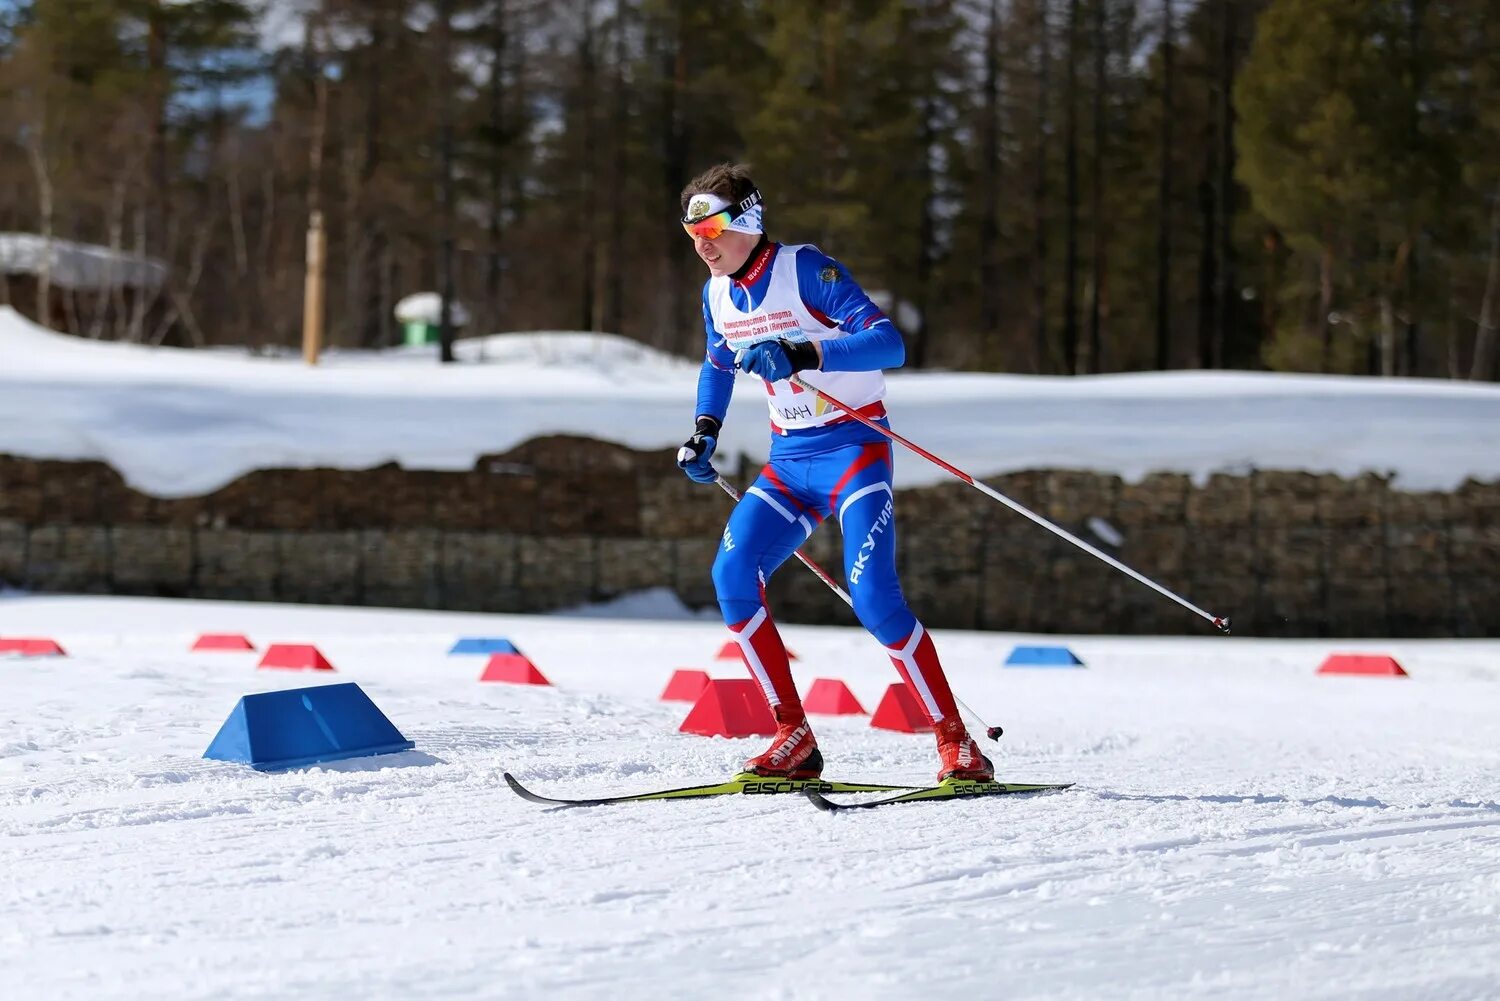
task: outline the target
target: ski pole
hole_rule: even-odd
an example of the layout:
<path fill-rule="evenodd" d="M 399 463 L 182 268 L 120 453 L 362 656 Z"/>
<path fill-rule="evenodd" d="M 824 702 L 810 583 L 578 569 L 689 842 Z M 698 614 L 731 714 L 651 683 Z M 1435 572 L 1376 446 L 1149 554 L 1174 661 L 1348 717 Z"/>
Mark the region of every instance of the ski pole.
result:
<path fill-rule="evenodd" d="M 810 570 L 852 609 L 853 603 L 851 596 L 825 571 L 815 562 L 803 554 L 799 549 L 794 554 L 801 563 Z M 955 695 L 955 701 L 958 706 L 969 713 L 972 718 L 980 724 L 989 738 L 998 741 L 1004 730 L 999 726 L 990 726 L 971 708 Z M 732 498 L 738 503 L 741 499 L 740 493 L 720 475 L 716 474 L 716 483 Z"/>
<path fill-rule="evenodd" d="M 805 390 L 813 393 L 828 404 L 841 410 L 847 415 L 932 462 L 976 489 L 1044 528 L 1210 622 L 1225 634 L 1230 633 L 1230 618 L 1211 614 L 1105 553 L 1059 526 L 971 476 L 962 470 L 897 433 L 881 425 L 793 374 L 789 381 Z"/>

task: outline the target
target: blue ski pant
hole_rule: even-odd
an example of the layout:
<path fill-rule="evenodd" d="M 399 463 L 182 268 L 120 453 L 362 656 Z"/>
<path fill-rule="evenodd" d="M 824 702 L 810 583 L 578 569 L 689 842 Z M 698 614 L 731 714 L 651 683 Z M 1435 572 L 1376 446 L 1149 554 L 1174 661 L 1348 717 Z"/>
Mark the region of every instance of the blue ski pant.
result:
<path fill-rule="evenodd" d="M 896 572 L 891 446 L 886 442 L 849 444 L 819 454 L 787 460 L 773 458 L 736 506 L 726 525 L 712 573 L 724 622 L 732 627 L 752 618 L 764 606 L 763 584 L 809 537 L 823 520 L 836 517 L 844 538 L 844 577 L 858 620 L 886 647 L 901 645 L 915 630 L 918 622 L 904 599 Z"/>

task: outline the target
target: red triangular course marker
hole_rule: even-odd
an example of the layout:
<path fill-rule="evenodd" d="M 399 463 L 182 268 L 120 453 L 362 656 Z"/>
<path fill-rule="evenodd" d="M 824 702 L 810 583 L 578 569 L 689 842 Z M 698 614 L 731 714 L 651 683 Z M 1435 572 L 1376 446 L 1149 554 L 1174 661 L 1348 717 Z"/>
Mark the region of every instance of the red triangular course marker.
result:
<path fill-rule="evenodd" d="M 902 682 L 890 685 L 881 700 L 871 720 L 871 727 L 901 732 L 912 733 L 930 732 L 932 728 L 916 696 Z"/>
<path fill-rule="evenodd" d="M 65 651 L 56 641 L 49 638 L 0 637 L 0 654 L 12 653 L 24 656 L 66 656 Z"/>
<path fill-rule="evenodd" d="M 272 644 L 268 648 L 258 664 L 258 668 L 333 671 L 334 667 L 321 653 L 316 646 L 309 644 Z"/>
<path fill-rule="evenodd" d="M 697 700 L 679 728 L 681 732 L 705 736 L 741 737 L 775 735 L 777 725 L 758 683 L 750 679 L 719 679 L 711 681 Z"/>
<path fill-rule="evenodd" d="M 495 682 L 527 685 L 550 686 L 550 682 L 525 655 L 518 653 L 502 653 L 491 655 L 479 680 L 483 682 Z"/>
<path fill-rule="evenodd" d="M 845 682 L 835 679 L 815 679 L 807 694 L 802 701 L 804 711 L 810 714 L 837 715 L 866 715 L 865 711 Z"/>
<path fill-rule="evenodd" d="M 247 637 L 241 634 L 224 634 L 206 633 L 199 636 L 192 645 L 191 650 L 196 651 L 254 651 L 254 647 Z"/>
<path fill-rule="evenodd" d="M 1319 674 L 1356 675 L 1369 676 L 1406 677 L 1408 673 L 1389 655 L 1376 655 L 1337 653 L 1329 656 L 1315 672 Z"/>
<path fill-rule="evenodd" d="M 744 662 L 740 648 L 736 642 L 732 640 L 725 642 L 716 655 L 716 659 L 723 660 L 732 660 Z M 789 661 L 796 661 L 800 658 L 788 647 L 787 652 Z"/>
<path fill-rule="evenodd" d="M 706 671 L 685 669 L 678 669 L 673 673 L 660 697 L 661 701 L 695 702 L 710 683 L 710 678 Z"/>

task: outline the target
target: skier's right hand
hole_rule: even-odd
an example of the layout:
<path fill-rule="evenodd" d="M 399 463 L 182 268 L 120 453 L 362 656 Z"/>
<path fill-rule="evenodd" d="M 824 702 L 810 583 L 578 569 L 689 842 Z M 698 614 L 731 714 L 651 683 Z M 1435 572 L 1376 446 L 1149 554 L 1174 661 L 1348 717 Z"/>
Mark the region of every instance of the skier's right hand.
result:
<path fill-rule="evenodd" d="M 692 480 L 702 483 L 714 483 L 718 475 L 710 460 L 716 448 L 721 422 L 710 416 L 699 416 L 694 435 L 686 441 L 677 453 L 677 463 Z"/>

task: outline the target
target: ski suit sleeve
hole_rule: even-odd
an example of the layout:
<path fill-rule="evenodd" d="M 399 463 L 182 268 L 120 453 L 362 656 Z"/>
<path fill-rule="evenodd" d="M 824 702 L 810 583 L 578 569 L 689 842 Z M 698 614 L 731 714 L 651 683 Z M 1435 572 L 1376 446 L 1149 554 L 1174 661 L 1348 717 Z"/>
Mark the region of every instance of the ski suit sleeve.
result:
<path fill-rule="evenodd" d="M 871 302 L 867 294 L 840 263 L 809 246 L 798 251 L 797 272 L 800 295 L 809 310 L 845 332 L 847 336 L 821 341 L 822 371 L 870 371 L 902 367 L 905 360 L 905 347 L 901 334 L 886 315 Z"/>
<path fill-rule="evenodd" d="M 705 357 L 699 376 L 695 417 L 710 416 L 722 425 L 733 392 L 735 377 L 735 365 L 733 352 L 727 347 L 725 339 L 715 331 L 707 296 L 708 286 L 705 282 L 702 299 L 702 306 L 707 346 Z"/>

